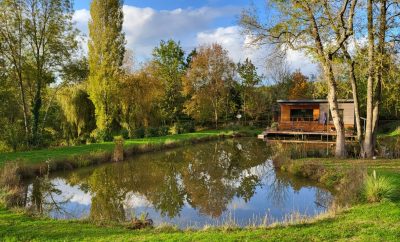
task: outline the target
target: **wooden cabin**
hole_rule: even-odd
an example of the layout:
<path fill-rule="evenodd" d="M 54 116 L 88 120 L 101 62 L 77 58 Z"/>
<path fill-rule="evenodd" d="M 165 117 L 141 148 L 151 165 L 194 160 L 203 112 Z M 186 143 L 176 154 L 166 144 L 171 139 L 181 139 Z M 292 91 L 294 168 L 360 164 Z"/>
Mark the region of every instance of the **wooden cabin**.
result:
<path fill-rule="evenodd" d="M 260 137 L 264 139 L 268 136 L 295 137 L 301 136 L 301 138 L 315 136 L 313 137 L 326 136 L 336 136 L 336 134 L 328 101 L 320 99 L 312 99 L 308 100 L 278 100 L 277 102 L 281 108 L 277 118 L 278 124 L 277 126 L 266 130 Z M 355 123 L 354 104 L 353 100 L 345 100 L 342 99 L 338 100 L 339 110 L 339 114 L 342 115 L 346 132 L 346 136 L 353 138 L 354 127 Z"/>

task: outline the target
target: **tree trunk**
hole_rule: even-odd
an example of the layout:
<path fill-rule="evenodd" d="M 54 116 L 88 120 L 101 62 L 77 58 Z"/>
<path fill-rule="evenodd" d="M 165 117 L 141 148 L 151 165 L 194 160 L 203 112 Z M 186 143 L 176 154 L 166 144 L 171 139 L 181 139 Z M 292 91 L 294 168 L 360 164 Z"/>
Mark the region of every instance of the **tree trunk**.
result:
<path fill-rule="evenodd" d="M 345 144 L 345 133 L 343 121 L 339 114 L 338 110 L 337 93 L 337 84 L 334 75 L 332 67 L 333 58 L 333 54 L 329 53 L 330 52 L 326 53 L 320 36 L 319 29 L 314 16 L 310 7 L 307 3 L 304 7 L 304 9 L 307 13 L 311 22 L 311 30 L 320 60 L 324 70 L 324 75 L 327 82 L 329 91 L 328 94 L 328 100 L 332 117 L 337 134 L 336 141 L 335 156 L 339 158 L 344 158 L 347 154 Z"/>
<path fill-rule="evenodd" d="M 342 117 L 340 116 L 338 111 L 339 109 L 337 99 L 337 88 L 331 64 L 329 56 L 327 61 L 325 61 L 324 70 L 325 79 L 327 80 L 329 89 L 328 96 L 328 100 L 333 121 L 337 133 L 336 142 L 335 153 L 335 157 L 342 158 L 346 157 L 347 154 L 345 144 L 345 131 Z"/>
<path fill-rule="evenodd" d="M 367 12 L 368 18 L 367 16 L 368 22 L 368 57 L 369 65 L 367 85 L 367 109 L 366 126 L 364 144 L 364 153 L 361 155 L 365 158 L 369 158 L 374 155 L 373 138 L 373 87 L 375 71 L 374 62 L 375 61 L 374 56 L 374 39 L 373 16 L 373 0 L 368 0 Z"/>
<path fill-rule="evenodd" d="M 364 153 L 363 142 L 363 136 L 361 123 L 360 112 L 360 108 L 359 104 L 358 93 L 357 82 L 355 74 L 355 63 L 354 61 L 348 52 L 346 47 L 344 45 L 342 49 L 343 50 L 345 58 L 350 69 L 349 71 L 350 81 L 352 89 L 352 94 L 354 103 L 355 121 L 356 123 L 357 139 L 359 143 L 360 149 L 360 154 Z"/>
<path fill-rule="evenodd" d="M 380 0 L 379 32 L 378 37 L 379 37 L 378 48 L 379 60 L 377 72 L 377 84 L 375 94 L 375 103 L 373 111 L 373 125 L 372 123 L 373 135 L 372 142 L 375 148 L 377 140 L 377 131 L 379 119 L 379 110 L 382 99 L 382 84 L 385 62 L 384 64 L 385 58 L 385 42 L 387 26 L 387 0 Z"/>
<path fill-rule="evenodd" d="M 39 137 L 39 132 L 40 114 L 40 110 L 42 105 L 41 90 L 41 81 L 39 80 L 37 80 L 36 91 L 33 104 L 32 111 L 33 118 L 32 129 L 32 143 L 34 146 L 38 146 L 40 144 Z"/>

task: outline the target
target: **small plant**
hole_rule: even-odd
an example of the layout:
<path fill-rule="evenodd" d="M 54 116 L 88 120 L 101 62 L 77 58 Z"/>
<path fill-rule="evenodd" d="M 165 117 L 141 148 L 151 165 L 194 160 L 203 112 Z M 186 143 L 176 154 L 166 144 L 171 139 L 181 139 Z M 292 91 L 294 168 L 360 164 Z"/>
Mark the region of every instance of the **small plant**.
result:
<path fill-rule="evenodd" d="M 390 199 L 394 195 L 395 189 L 395 187 L 390 180 L 384 177 L 378 177 L 376 176 L 376 172 L 374 169 L 372 176 L 368 176 L 365 183 L 364 192 L 365 198 L 366 198 L 368 202 L 380 202 L 384 200 Z"/>
<path fill-rule="evenodd" d="M 273 122 L 270 127 L 271 130 L 277 130 L 277 129 L 279 125 L 277 122 Z"/>

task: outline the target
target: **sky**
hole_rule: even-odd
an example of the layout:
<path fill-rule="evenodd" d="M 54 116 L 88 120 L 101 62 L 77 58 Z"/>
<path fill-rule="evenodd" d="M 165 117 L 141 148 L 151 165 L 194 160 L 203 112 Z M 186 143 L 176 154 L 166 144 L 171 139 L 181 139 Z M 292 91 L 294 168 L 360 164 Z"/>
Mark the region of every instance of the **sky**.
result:
<path fill-rule="evenodd" d="M 243 61 L 247 58 L 251 59 L 258 69 L 259 73 L 265 73 L 266 69 L 265 58 L 268 53 L 265 49 L 253 47 L 248 44 L 249 37 L 242 34 L 238 22 L 241 11 L 249 7 L 252 1 L 250 0 L 125 0 L 123 9 L 124 11 L 124 24 L 123 29 L 126 35 L 127 44 L 127 48 L 133 51 L 135 59 L 137 63 L 144 62 L 150 59 L 153 48 L 159 44 L 161 40 L 165 40 L 172 39 L 180 42 L 183 48 L 187 53 L 199 45 L 218 43 L 228 50 L 231 58 L 236 62 Z M 75 10 L 74 16 L 74 20 L 78 29 L 86 36 L 82 43 L 84 51 L 88 51 L 86 41 L 88 34 L 88 29 L 87 25 L 90 18 L 90 0 L 75 0 L 74 6 Z M 302 53 L 292 51 L 288 53 L 288 62 L 291 70 L 295 70 L 299 69 L 306 75 L 316 74 L 317 70 L 316 65 Z M 265 8 L 261 0 L 252 0 L 261 8 Z"/>

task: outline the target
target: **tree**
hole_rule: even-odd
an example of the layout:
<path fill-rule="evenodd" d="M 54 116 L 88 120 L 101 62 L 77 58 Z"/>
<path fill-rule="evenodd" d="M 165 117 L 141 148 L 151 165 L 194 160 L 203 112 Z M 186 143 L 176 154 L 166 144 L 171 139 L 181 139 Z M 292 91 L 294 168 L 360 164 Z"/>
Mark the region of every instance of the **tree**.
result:
<path fill-rule="evenodd" d="M 228 52 L 219 44 L 212 44 L 212 45 L 200 47 L 197 53 L 193 59 L 185 77 L 184 78 L 184 94 L 190 97 L 185 104 L 185 112 L 190 115 L 195 119 L 201 121 L 214 121 L 217 128 L 218 126 L 218 122 L 221 115 L 230 108 L 229 91 L 230 86 L 233 81 L 235 73 L 235 65 L 228 56 Z"/>
<path fill-rule="evenodd" d="M 69 59 L 70 55 L 76 50 L 77 44 L 75 38 L 77 33 L 73 27 L 72 18 L 73 9 L 70 0 L 9 0 L 0 2 L 2 23 L 0 33 L 1 37 L 4 42 L 1 49 L 12 67 L 13 76 L 17 81 L 20 91 L 21 105 L 23 110 L 25 131 L 27 134 L 29 130 L 28 113 L 28 103 L 30 100 L 30 108 L 32 119 L 29 137 L 32 145 L 37 146 L 41 144 L 40 140 L 42 121 L 41 116 L 43 104 L 43 94 L 47 86 L 55 80 L 55 73 L 60 72 L 65 59 Z M 29 101 L 28 100 L 26 90 L 28 86 L 32 95 Z"/>
<path fill-rule="evenodd" d="M 25 141 L 28 142 L 30 134 L 29 133 L 29 123 L 27 99 L 24 83 L 23 73 L 25 58 L 26 44 L 25 40 L 23 12 L 25 4 L 25 1 L 16 0 L 14 1 L 0 1 L 0 41 L 0 52 L 5 61 L 9 63 L 11 67 L 13 75 L 19 88 L 21 104 L 23 111 L 25 134 Z"/>
<path fill-rule="evenodd" d="M 291 78 L 293 85 L 289 91 L 289 99 L 305 99 L 310 97 L 309 92 L 310 86 L 309 88 L 308 78 L 301 73 L 300 71 L 295 71 L 297 72 L 292 73 Z"/>
<path fill-rule="evenodd" d="M 93 0 L 90 7 L 91 19 L 89 23 L 89 69 L 88 92 L 95 107 L 97 127 L 99 131 L 111 132 L 112 123 L 118 109 L 118 98 L 117 94 L 119 82 L 125 51 L 125 37 L 122 31 L 123 19 L 123 10 L 122 12 L 123 1 L 119 0 Z"/>
<path fill-rule="evenodd" d="M 178 122 L 183 113 L 183 107 L 184 99 L 182 93 L 182 78 L 185 71 L 185 60 L 184 58 L 185 54 L 179 42 L 177 43 L 172 40 L 168 40 L 167 42 L 161 41 L 159 46 L 153 49 L 153 63 L 155 67 L 155 73 L 157 77 L 163 84 L 165 93 L 161 105 L 167 121 L 173 121 Z"/>
<path fill-rule="evenodd" d="M 243 108 L 244 117 L 246 121 L 246 115 L 252 116 L 251 115 L 249 111 L 250 107 L 249 103 L 254 103 L 252 99 L 254 96 L 255 87 L 261 83 L 261 77 L 257 74 L 257 70 L 253 63 L 247 57 L 245 61 L 243 64 L 239 63 L 238 64 L 238 73 L 240 77 L 241 81 L 241 96 L 243 103 L 242 110 Z"/>
<path fill-rule="evenodd" d="M 120 101 L 122 126 L 128 130 L 131 137 L 133 136 L 135 129 L 152 125 L 160 125 L 159 120 L 161 119 L 160 108 L 159 108 L 163 95 L 163 86 L 154 75 L 154 67 L 149 63 L 135 73 L 125 74 L 121 80 Z"/>
<path fill-rule="evenodd" d="M 269 21 L 275 24 L 266 24 L 259 21 L 256 13 L 246 12 L 242 15 L 241 24 L 246 31 L 254 36 L 254 41 L 262 44 L 267 42 L 276 44 L 284 48 L 290 48 L 296 50 L 303 50 L 313 55 L 319 62 L 323 69 L 325 78 L 328 85 L 328 100 L 332 117 L 337 134 L 336 143 L 336 149 L 335 153 L 336 157 L 342 157 L 346 156 L 345 140 L 345 131 L 342 117 L 339 114 L 337 98 L 337 84 L 333 70 L 333 58 L 348 39 L 353 33 L 353 22 L 355 9 L 357 0 L 329 1 L 299 1 L 295 0 L 287 1 L 279 1 L 275 0 L 270 2 L 277 14 L 273 17 L 279 21 Z M 339 29 L 340 35 L 334 34 L 333 29 Z M 326 17 L 335 21 L 327 21 Z"/>
<path fill-rule="evenodd" d="M 72 135 L 72 138 L 78 138 L 85 134 L 88 136 L 95 127 L 94 118 L 94 106 L 89 97 L 82 84 L 80 85 L 71 85 L 64 87 L 60 91 L 57 96 L 58 103 L 62 110 L 65 117 L 66 122 L 69 124 Z M 64 131 L 69 131 L 66 127 Z"/>
<path fill-rule="evenodd" d="M 45 87 L 55 80 L 49 77 L 54 73 L 61 70 L 64 60 L 69 58 L 77 48 L 76 35 L 77 33 L 74 28 L 72 20 L 73 8 L 70 0 L 37 0 L 28 2 L 26 11 L 24 15 L 28 17 L 25 21 L 25 30 L 27 34 L 27 39 L 30 46 L 30 52 L 32 55 L 32 64 L 33 78 L 35 82 L 34 89 L 34 94 L 32 102 L 32 145 L 40 145 L 39 135 L 39 129 L 41 120 L 40 115 L 43 104 L 42 94 Z"/>

